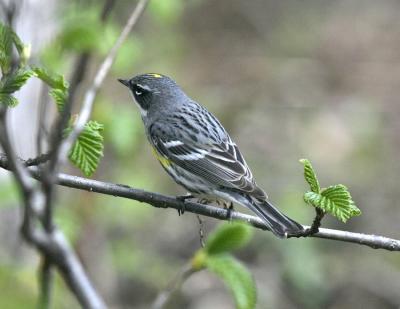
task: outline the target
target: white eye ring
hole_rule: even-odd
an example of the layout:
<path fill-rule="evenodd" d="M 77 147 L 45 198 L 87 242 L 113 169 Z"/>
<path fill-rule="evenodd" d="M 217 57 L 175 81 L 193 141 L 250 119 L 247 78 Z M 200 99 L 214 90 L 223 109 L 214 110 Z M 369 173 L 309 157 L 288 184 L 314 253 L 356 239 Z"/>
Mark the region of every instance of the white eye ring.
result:
<path fill-rule="evenodd" d="M 138 90 L 135 90 L 135 94 L 139 96 L 142 95 L 143 92 Z"/>

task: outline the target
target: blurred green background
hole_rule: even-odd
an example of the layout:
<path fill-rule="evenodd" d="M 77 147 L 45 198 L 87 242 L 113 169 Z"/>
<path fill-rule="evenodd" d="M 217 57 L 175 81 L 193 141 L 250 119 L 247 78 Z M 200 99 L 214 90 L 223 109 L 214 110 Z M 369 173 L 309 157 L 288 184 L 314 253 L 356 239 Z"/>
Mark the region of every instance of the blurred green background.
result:
<path fill-rule="evenodd" d="M 218 117 L 242 150 L 259 184 L 285 213 L 304 224 L 311 224 L 314 211 L 302 203 L 302 192 L 307 189 L 298 159 L 305 157 L 311 160 L 318 173 L 322 186 L 340 182 L 347 185 L 363 215 L 352 219 L 345 225 L 332 218 L 325 219 L 322 226 L 400 238 L 399 224 L 400 126 L 400 2 L 364 0 L 328 1 L 305 0 L 265 1 L 153 0 L 123 48 L 96 101 L 92 118 L 105 124 L 105 153 L 94 178 L 172 195 L 184 193 L 165 173 L 150 153 L 139 114 L 128 93 L 116 80 L 147 72 L 157 72 L 173 77 L 190 96 L 205 106 Z M 176 211 L 157 209 L 132 201 L 59 187 L 57 220 L 72 242 L 95 285 L 112 308 L 146 308 L 199 247 L 198 218 L 188 213 L 179 217 Z M 400 304 L 400 258 L 398 254 L 328 240 L 310 239 L 278 240 L 270 233 L 256 231 L 252 242 L 237 255 L 255 275 L 258 291 L 258 308 L 398 308 Z M 125 0 L 116 1 L 107 23 L 98 22 L 103 1 L 31 1 L 25 0 L 16 21 L 16 31 L 33 49 L 32 61 L 70 77 L 75 57 L 83 51 L 92 55 L 85 82 L 79 93 L 78 104 L 98 65 L 113 43 L 136 2 Z M 35 251 L 21 241 L 18 232 L 21 219 L 18 196 L 8 174 L 1 173 L 0 181 L 0 308 L 33 308 L 37 297 L 36 269 L 40 262 Z M 233 300 L 221 282 L 209 273 L 201 272 L 191 277 L 171 303 L 169 308 L 233 308 Z M 37 126 L 37 118 L 21 115 L 21 109 L 29 109 L 30 101 L 39 101 L 32 84 L 12 118 L 15 144 L 24 157 L 35 155 L 35 143 L 21 141 L 34 133 L 21 128 L 21 120 Z M 78 305 L 60 280 L 56 282 L 54 308 L 70 308 Z M 219 222 L 205 218 L 206 234 Z M 77 170 L 67 165 L 65 172 L 80 174 Z M 38 18 L 31 12 L 39 12 L 46 18 Z M 50 109 L 46 116 L 50 119 L 55 116 Z"/>

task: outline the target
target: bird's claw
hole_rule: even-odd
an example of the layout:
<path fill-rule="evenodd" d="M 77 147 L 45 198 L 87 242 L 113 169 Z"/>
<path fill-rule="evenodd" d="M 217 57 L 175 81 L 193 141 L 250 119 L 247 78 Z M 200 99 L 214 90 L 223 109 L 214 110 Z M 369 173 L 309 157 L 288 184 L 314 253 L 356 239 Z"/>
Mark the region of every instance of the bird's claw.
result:
<path fill-rule="evenodd" d="M 291 233 L 286 236 L 288 238 L 294 238 L 309 237 L 319 232 L 319 228 L 317 227 L 311 227 L 300 231 L 294 232 Z"/>
<path fill-rule="evenodd" d="M 191 194 L 188 194 L 184 195 L 176 196 L 176 199 L 181 202 L 183 203 L 181 208 L 176 210 L 178 211 L 178 214 L 179 216 L 183 215 L 185 211 L 185 204 L 184 204 L 187 199 L 190 199 L 195 197 Z"/>
<path fill-rule="evenodd" d="M 185 205 L 183 204 L 181 208 L 177 209 L 178 213 L 178 216 L 180 216 L 184 214 L 185 210 Z"/>
<path fill-rule="evenodd" d="M 224 207 L 227 211 L 227 215 L 226 219 L 229 221 L 232 221 L 232 211 L 234 211 L 234 207 L 232 202 L 230 202 L 229 206 L 224 205 L 226 206 Z"/>

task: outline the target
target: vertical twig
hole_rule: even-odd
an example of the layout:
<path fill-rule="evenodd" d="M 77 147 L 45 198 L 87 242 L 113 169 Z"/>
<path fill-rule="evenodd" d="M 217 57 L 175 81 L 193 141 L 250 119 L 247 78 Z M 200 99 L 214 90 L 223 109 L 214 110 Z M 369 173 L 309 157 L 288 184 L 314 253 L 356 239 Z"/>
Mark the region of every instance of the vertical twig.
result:
<path fill-rule="evenodd" d="M 180 289 L 183 284 L 193 273 L 198 272 L 189 264 L 188 264 L 179 272 L 175 278 L 171 281 L 166 290 L 162 291 L 156 298 L 156 299 L 150 308 L 154 309 L 161 309 L 165 307 L 168 303 L 173 295 Z"/>
<path fill-rule="evenodd" d="M 319 232 L 319 228 L 320 228 L 322 220 L 325 216 L 325 212 L 321 209 L 316 207 L 315 210 L 315 217 L 312 224 L 309 228 L 303 230 L 297 233 L 286 236 L 289 238 L 292 238 L 309 237 Z"/>
<path fill-rule="evenodd" d="M 44 226 L 47 232 L 51 233 L 54 227 L 53 220 L 54 183 L 55 181 L 55 177 L 58 171 L 59 159 L 58 157 L 64 130 L 70 118 L 76 95 L 80 85 L 83 81 L 85 77 L 91 56 L 90 52 L 82 52 L 76 60 L 76 62 L 70 82 L 69 93 L 65 107 L 62 112 L 61 116 L 56 124 L 55 130 L 51 137 L 50 147 L 54 146 L 50 154 L 50 161 L 45 169 L 43 186 L 42 187 L 46 197 L 46 201 L 44 217 Z M 44 257 L 43 265 L 41 269 L 41 274 L 40 278 L 41 284 L 41 295 L 40 300 L 41 308 L 49 308 L 50 304 L 50 299 L 52 284 L 52 267 L 50 259 L 48 257 Z M 108 17 L 115 3 L 115 0 L 105 0 L 105 2 L 100 17 L 100 21 L 105 21 Z M 40 150 L 41 136 L 39 133 L 38 142 L 38 148 Z"/>
<path fill-rule="evenodd" d="M 47 109 L 48 101 L 47 93 L 48 87 L 45 83 L 41 83 L 40 90 L 39 109 L 37 121 L 38 125 L 37 127 L 36 142 L 36 152 L 37 156 L 41 155 L 43 151 L 42 146 L 43 141 L 43 137 L 47 134 L 44 121 L 44 116 Z"/>
<path fill-rule="evenodd" d="M 51 295 L 53 283 L 53 274 L 51 268 L 53 267 L 49 258 L 43 257 L 42 265 L 39 273 L 40 291 L 39 300 L 38 304 L 40 309 L 50 308 L 51 300 Z"/>

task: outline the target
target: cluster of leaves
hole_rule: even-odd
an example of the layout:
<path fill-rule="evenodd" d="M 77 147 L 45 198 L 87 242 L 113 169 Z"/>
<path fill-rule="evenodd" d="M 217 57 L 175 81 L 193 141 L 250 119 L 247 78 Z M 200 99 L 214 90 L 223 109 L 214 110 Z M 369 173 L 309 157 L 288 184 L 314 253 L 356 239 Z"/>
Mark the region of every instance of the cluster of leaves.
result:
<path fill-rule="evenodd" d="M 30 67 L 26 64 L 29 57 L 30 47 L 22 43 L 17 34 L 11 28 L 0 23 L 0 66 L 2 73 L 2 77 L 0 81 L 0 104 L 4 104 L 8 107 L 14 107 L 19 103 L 13 94 L 26 84 L 29 78 L 36 77 L 43 81 L 50 89 L 49 95 L 53 98 L 59 112 L 61 114 L 68 99 L 68 84 L 62 75 L 52 73 L 40 67 Z M 73 146 L 70 152 L 69 157 L 70 161 L 80 169 L 87 176 L 92 175 L 96 169 L 103 154 L 103 138 L 101 134 L 104 126 L 94 121 L 89 121 Z M 66 129 L 66 133 L 70 132 L 74 121 L 70 121 L 70 127 Z M 14 53 L 14 46 L 18 54 L 18 57 L 13 57 Z"/>
<path fill-rule="evenodd" d="M 305 202 L 308 204 L 321 209 L 325 212 L 328 212 L 343 222 L 345 222 L 352 217 L 361 215 L 361 211 L 356 206 L 346 186 L 339 184 L 330 186 L 326 188 L 321 188 L 315 172 L 309 160 L 305 159 L 301 159 L 300 161 L 304 166 L 304 176 L 306 181 L 309 185 L 311 191 L 306 192 L 303 197 Z"/>
<path fill-rule="evenodd" d="M 252 227 L 243 223 L 234 222 L 230 223 L 223 223 L 209 236 L 203 249 L 198 250 L 192 259 L 192 266 L 194 270 L 206 269 L 218 276 L 232 292 L 238 309 L 250 309 L 255 307 L 256 301 L 256 286 L 251 274 L 240 262 L 231 255 L 232 251 L 242 247 L 249 242 L 252 236 Z"/>
<path fill-rule="evenodd" d="M 0 103 L 13 107 L 18 104 L 18 100 L 13 95 L 14 92 L 19 90 L 24 84 L 33 74 L 30 70 L 25 69 L 26 62 L 29 57 L 30 49 L 29 45 L 24 45 L 16 34 L 11 28 L 0 23 L 0 67 L 2 74 L 2 78 L 0 82 Z M 15 48 L 18 54 L 19 61 L 17 63 L 14 59 L 17 57 L 13 57 Z"/>

